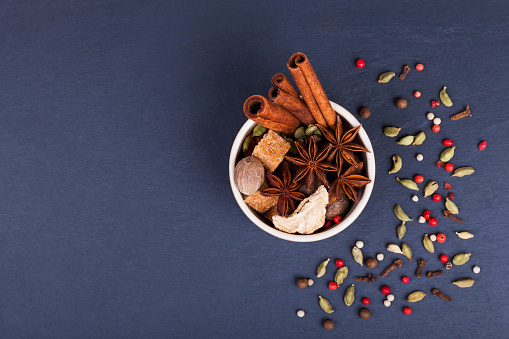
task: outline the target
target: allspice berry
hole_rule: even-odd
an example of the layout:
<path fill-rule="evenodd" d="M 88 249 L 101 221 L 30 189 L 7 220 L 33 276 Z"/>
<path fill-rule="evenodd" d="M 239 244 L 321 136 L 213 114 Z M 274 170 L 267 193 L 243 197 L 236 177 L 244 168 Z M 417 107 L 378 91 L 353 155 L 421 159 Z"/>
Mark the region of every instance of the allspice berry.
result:
<path fill-rule="evenodd" d="M 407 100 L 403 98 L 399 98 L 396 100 L 396 104 L 398 108 L 403 109 L 407 107 Z"/>
<path fill-rule="evenodd" d="M 360 318 L 362 319 L 366 319 L 370 318 L 371 314 L 370 310 L 366 308 L 362 308 L 359 312 Z"/>
<path fill-rule="evenodd" d="M 365 262 L 367 267 L 373 269 L 371 268 L 375 268 L 377 265 L 377 260 L 374 258 L 371 257 L 367 258 Z"/>
<path fill-rule="evenodd" d="M 325 319 L 323 323 L 323 327 L 327 330 L 332 330 L 334 328 L 334 324 L 333 320 L 329 319 Z"/>
<path fill-rule="evenodd" d="M 369 108 L 365 107 L 361 107 L 358 112 L 361 117 L 363 118 L 367 118 L 369 117 L 371 113 Z"/>
<path fill-rule="evenodd" d="M 299 288 L 302 289 L 306 288 L 308 285 L 308 280 L 305 278 L 299 278 L 296 283 Z"/>

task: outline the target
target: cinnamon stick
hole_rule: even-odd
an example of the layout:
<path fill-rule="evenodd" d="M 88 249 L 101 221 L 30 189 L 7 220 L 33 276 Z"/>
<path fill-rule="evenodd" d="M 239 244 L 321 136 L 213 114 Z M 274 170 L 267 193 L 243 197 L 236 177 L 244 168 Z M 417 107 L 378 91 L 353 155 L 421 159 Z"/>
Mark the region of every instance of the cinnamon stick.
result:
<path fill-rule="evenodd" d="M 272 77 L 271 82 L 274 86 L 292 95 L 293 96 L 298 98 L 299 96 L 297 92 L 293 86 L 291 84 L 284 74 L 280 73 L 277 73 Z"/>
<path fill-rule="evenodd" d="M 298 119 L 291 114 L 288 110 L 272 102 L 260 95 L 253 95 L 246 100 L 243 107 L 246 117 L 256 122 L 269 129 L 289 135 L 294 133 L 297 128 L 301 123 Z"/>
<path fill-rule="evenodd" d="M 335 130 L 336 120 L 336 114 L 333 109 L 308 59 L 303 53 L 298 52 L 292 55 L 288 61 L 287 66 L 298 88 L 301 93 L 303 98 L 317 123 Z"/>
<path fill-rule="evenodd" d="M 269 99 L 276 103 L 285 108 L 304 124 L 307 125 L 315 123 L 313 116 L 306 105 L 304 101 L 298 97 L 294 96 L 287 92 L 279 88 L 272 87 L 269 91 L 268 94 Z"/>

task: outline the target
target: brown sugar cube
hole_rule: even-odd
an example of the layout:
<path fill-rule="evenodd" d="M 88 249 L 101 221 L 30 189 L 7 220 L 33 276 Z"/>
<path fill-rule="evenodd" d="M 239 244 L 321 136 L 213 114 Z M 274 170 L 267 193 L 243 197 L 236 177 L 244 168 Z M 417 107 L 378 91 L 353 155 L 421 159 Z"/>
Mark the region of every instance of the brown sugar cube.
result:
<path fill-rule="evenodd" d="M 263 214 L 264 217 L 269 220 L 272 221 L 272 217 L 279 214 L 277 210 L 277 206 L 275 205 L 269 209 L 269 210 L 264 213 Z"/>
<path fill-rule="evenodd" d="M 288 152 L 291 147 L 290 143 L 289 143 L 272 130 L 269 131 L 261 140 L 254 149 L 252 155 L 260 160 L 266 169 L 271 173 L 277 168 L 284 158 L 285 154 Z"/>
<path fill-rule="evenodd" d="M 267 197 L 262 195 L 259 191 L 268 187 L 267 183 L 264 183 L 257 192 L 247 196 L 244 196 L 244 202 L 249 206 L 259 212 L 264 213 L 268 211 L 271 207 L 275 206 L 278 200 L 278 197 Z"/>

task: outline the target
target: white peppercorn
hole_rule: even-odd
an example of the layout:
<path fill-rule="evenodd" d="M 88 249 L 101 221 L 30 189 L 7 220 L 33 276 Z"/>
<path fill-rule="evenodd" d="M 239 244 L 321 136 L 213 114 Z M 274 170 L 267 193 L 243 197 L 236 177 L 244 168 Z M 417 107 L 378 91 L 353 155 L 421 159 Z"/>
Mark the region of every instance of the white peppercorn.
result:
<path fill-rule="evenodd" d="M 430 112 L 428 113 L 427 114 L 427 119 L 431 121 L 431 119 L 432 121 L 435 117 L 434 113 Z"/>
<path fill-rule="evenodd" d="M 390 302 L 394 301 L 395 297 L 393 294 L 388 294 L 387 296 L 387 300 L 391 301 Z"/>
<path fill-rule="evenodd" d="M 364 244 L 363 242 L 359 240 L 359 241 L 356 242 L 356 247 L 360 248 L 359 249 L 363 248 Z"/>
<path fill-rule="evenodd" d="M 417 154 L 416 157 L 417 161 L 422 161 L 423 159 L 423 155 L 421 154 Z"/>
<path fill-rule="evenodd" d="M 305 311 L 301 310 L 298 310 L 297 312 L 297 316 L 300 317 L 304 317 L 305 315 Z"/>

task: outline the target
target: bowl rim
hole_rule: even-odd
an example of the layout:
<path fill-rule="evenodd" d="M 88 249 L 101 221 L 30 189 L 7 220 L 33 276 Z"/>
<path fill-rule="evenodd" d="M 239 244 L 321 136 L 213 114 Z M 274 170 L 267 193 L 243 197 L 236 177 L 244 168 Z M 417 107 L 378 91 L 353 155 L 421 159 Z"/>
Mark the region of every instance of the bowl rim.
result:
<path fill-rule="evenodd" d="M 242 195 L 235 185 L 234 178 L 234 171 L 238 155 L 244 139 L 256 124 L 253 120 L 247 120 L 245 124 L 240 129 L 232 145 L 229 161 L 229 175 L 230 183 L 236 202 L 247 217 L 257 226 L 266 232 L 281 239 L 296 242 L 312 242 L 326 239 L 335 235 L 341 232 L 351 225 L 359 216 L 364 209 L 368 202 L 374 187 L 376 169 L 375 168 L 375 160 L 373 148 L 369 138 L 363 126 L 359 130 L 358 135 L 364 145 L 371 153 L 366 153 L 367 163 L 365 167 L 368 177 L 371 181 L 364 189 L 361 199 L 357 202 L 355 206 L 341 223 L 335 225 L 324 231 L 307 235 L 287 233 L 279 230 L 260 219 L 255 213 L 259 213 L 250 208 L 244 201 Z M 339 115 L 352 126 L 357 126 L 361 124 L 349 111 L 334 102 L 330 101 L 331 105 L 335 112 Z"/>

